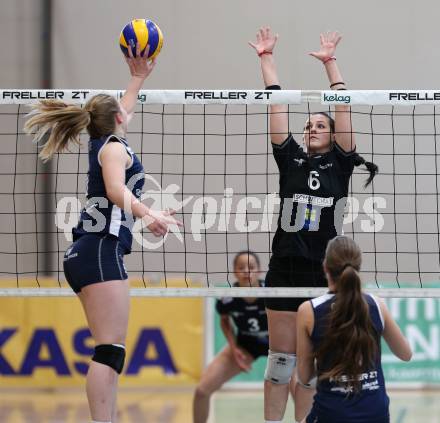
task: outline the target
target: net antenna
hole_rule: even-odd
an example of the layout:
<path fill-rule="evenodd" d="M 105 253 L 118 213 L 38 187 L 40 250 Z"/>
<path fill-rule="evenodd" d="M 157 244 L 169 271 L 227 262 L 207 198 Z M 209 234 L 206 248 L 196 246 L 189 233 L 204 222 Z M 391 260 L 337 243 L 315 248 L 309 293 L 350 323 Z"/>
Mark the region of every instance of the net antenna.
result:
<path fill-rule="evenodd" d="M 127 136 L 128 142 L 143 162 L 146 173 L 143 200 L 148 206 L 159 209 L 174 208 L 185 225 L 183 229 L 174 228 L 164 239 L 156 239 L 137 225 L 131 254 L 125 258 L 134 296 L 184 296 L 297 297 L 318 296 L 327 290 L 320 288 L 236 288 L 232 262 L 237 251 L 249 250 L 259 254 L 263 278 L 271 253 L 271 243 L 279 211 L 278 176 L 269 141 L 269 104 L 288 104 L 289 128 L 296 140 L 301 143 L 304 123 L 312 112 L 326 111 L 334 114 L 334 105 L 351 105 L 352 126 L 359 154 L 379 165 L 380 172 L 368 188 L 363 189 L 366 172 L 357 167 L 352 177 L 343 226 L 344 234 L 354 238 L 363 251 L 362 278 L 369 291 L 385 297 L 440 297 L 440 239 L 438 151 L 440 146 L 437 127 L 440 93 L 432 90 L 366 91 L 321 91 L 183 90 L 169 91 L 140 91 L 138 106 Z M 60 99 L 68 103 L 84 104 L 93 95 L 104 92 L 119 99 L 123 90 L 0 90 L 1 153 L 0 230 L 0 296 L 74 296 L 64 279 L 62 259 L 71 241 L 71 231 L 85 202 L 84 196 L 87 171 L 87 134 L 83 134 L 81 146 L 56 156 L 48 173 L 39 171 L 38 148 L 22 130 L 30 104 L 43 99 Z M 44 218 L 49 218 L 54 223 L 49 230 L 44 229 Z M 49 192 L 50 206 L 44 202 L 44 192 Z M 47 186 L 49 176 L 56 182 Z M 43 243 L 44 236 L 51 240 L 48 244 Z"/>

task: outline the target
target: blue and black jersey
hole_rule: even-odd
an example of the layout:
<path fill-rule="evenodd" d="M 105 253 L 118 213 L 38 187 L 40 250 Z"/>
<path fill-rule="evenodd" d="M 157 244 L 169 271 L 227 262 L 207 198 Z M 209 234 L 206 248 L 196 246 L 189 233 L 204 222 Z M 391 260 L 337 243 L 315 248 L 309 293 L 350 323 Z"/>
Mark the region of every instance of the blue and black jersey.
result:
<path fill-rule="evenodd" d="M 73 237 L 74 241 L 85 234 L 112 235 L 118 238 L 123 248 L 125 254 L 131 252 L 132 238 L 132 229 L 134 222 L 133 216 L 111 202 L 107 196 L 102 171 L 100 157 L 103 147 L 109 142 L 120 142 L 125 148 L 127 153 L 131 159 L 130 165 L 126 168 L 125 177 L 125 183 L 136 197 L 140 198 L 144 182 L 144 170 L 139 158 L 135 155 L 125 139 L 111 134 L 110 136 L 89 140 L 89 165 L 86 196 L 87 198 L 87 203 L 81 212 L 78 224 L 73 230 Z"/>
<path fill-rule="evenodd" d="M 323 380 L 318 382 L 317 389 L 312 409 L 306 422 L 347 423 L 380 423 L 389 421 L 389 399 L 386 393 L 384 378 L 381 364 L 380 345 L 380 338 L 384 328 L 384 322 L 378 302 L 373 295 L 363 294 L 368 304 L 373 325 L 377 332 L 378 349 L 379 353 L 374 364 L 358 377 L 361 382 L 361 388 L 359 392 L 351 392 L 344 383 L 344 377 L 337 381 L 333 380 Z M 335 295 L 330 293 L 311 300 L 314 314 L 314 326 L 311 337 L 312 344 L 316 352 L 325 335 L 330 311 L 335 299 Z M 317 373 L 318 377 L 328 370 L 326 363 L 317 363 Z M 332 357 L 328 357 L 328 362 L 332 362 Z"/>

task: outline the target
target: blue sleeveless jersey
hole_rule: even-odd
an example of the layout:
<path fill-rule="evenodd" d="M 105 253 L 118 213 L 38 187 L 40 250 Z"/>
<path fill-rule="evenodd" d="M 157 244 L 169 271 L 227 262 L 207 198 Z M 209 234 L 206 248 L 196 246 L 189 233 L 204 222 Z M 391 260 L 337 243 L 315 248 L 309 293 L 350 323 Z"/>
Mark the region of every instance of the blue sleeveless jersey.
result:
<path fill-rule="evenodd" d="M 125 139 L 113 135 L 97 139 L 90 139 L 88 144 L 89 150 L 89 165 L 86 196 L 87 198 L 87 203 L 81 212 L 78 224 L 73 230 L 73 237 L 74 241 L 85 234 L 91 234 L 104 235 L 109 234 L 119 238 L 125 253 L 131 252 L 132 238 L 132 229 L 134 222 L 133 216 L 111 202 L 107 197 L 105 188 L 100 159 L 100 154 L 104 146 L 109 142 L 120 142 L 125 148 L 128 154 L 131 158 L 131 165 L 126 169 L 125 176 L 125 182 L 128 187 L 137 198 L 140 198 L 144 182 L 144 170 L 140 161 L 128 145 Z"/>
<path fill-rule="evenodd" d="M 389 399 L 386 393 L 384 378 L 381 364 L 380 345 L 380 338 L 384 328 L 383 319 L 378 303 L 373 296 L 365 294 L 364 297 L 368 304 L 371 318 L 378 335 L 379 349 L 379 354 L 374 366 L 360 376 L 362 388 L 358 393 L 350 393 L 343 385 L 327 380 L 318 382 L 318 384 L 311 415 L 317 417 L 319 422 L 324 421 L 330 423 L 372 423 L 389 421 Z M 336 297 L 330 293 L 311 300 L 315 321 L 311 339 L 315 351 L 321 343 L 325 333 L 331 307 Z M 319 376 L 327 370 L 324 363 L 319 363 L 317 372 Z"/>

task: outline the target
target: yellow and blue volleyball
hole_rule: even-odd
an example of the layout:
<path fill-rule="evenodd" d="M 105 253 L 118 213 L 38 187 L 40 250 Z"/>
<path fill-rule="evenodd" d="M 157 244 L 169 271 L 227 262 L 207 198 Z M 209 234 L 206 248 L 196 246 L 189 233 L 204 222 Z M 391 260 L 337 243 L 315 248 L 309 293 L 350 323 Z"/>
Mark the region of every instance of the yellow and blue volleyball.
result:
<path fill-rule="evenodd" d="M 151 60 L 158 55 L 163 45 L 163 35 L 160 29 L 153 21 L 145 19 L 134 19 L 123 28 L 121 32 L 119 41 L 120 47 L 125 56 L 129 57 L 128 47 L 131 47 L 134 56 L 136 56 L 136 43 L 139 43 L 141 55 L 143 55 L 148 44 L 150 46 L 148 56 Z"/>

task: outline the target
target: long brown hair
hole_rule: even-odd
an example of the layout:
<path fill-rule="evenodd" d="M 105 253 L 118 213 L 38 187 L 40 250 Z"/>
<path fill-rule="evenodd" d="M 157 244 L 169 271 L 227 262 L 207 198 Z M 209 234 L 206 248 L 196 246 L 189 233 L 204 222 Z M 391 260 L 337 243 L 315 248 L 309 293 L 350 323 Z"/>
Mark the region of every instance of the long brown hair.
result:
<path fill-rule="evenodd" d="M 98 94 L 90 99 L 83 108 L 74 105 L 70 105 L 58 100 L 42 100 L 34 106 L 29 118 L 24 127 L 26 133 L 34 133 L 34 141 L 38 142 L 42 140 L 46 140 L 42 149 L 39 155 L 43 161 L 47 161 L 56 153 L 66 150 L 71 142 L 79 144 L 80 140 L 80 134 L 85 128 L 92 138 L 98 138 L 112 133 L 115 129 L 115 114 L 120 112 L 119 104 L 115 98 L 105 94 Z"/>
<path fill-rule="evenodd" d="M 370 369 L 377 357 L 378 349 L 379 335 L 373 325 L 369 311 L 369 307 L 362 293 L 361 286 L 361 281 L 359 273 L 361 265 L 361 252 L 358 246 L 352 239 L 345 236 L 338 236 L 328 243 L 324 263 L 326 271 L 330 276 L 336 287 L 335 300 L 328 318 L 328 324 L 321 344 L 315 353 L 318 364 L 325 363 L 325 371 L 321 374 L 320 379 L 334 379 L 345 386 L 358 391 L 361 385 L 359 375 Z"/>

